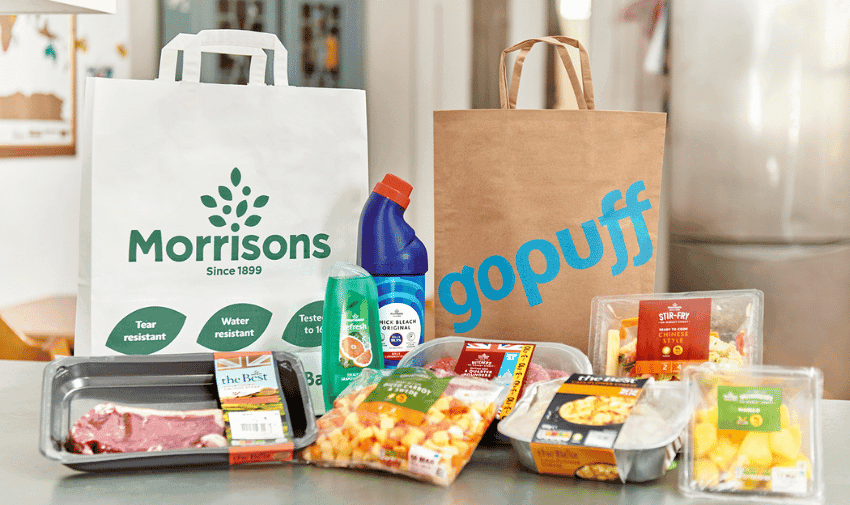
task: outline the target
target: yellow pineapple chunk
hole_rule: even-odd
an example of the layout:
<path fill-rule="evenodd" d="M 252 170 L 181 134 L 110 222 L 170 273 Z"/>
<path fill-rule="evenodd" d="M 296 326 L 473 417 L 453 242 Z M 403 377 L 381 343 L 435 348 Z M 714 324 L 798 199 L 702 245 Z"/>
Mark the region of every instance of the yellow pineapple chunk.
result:
<path fill-rule="evenodd" d="M 718 431 L 718 435 L 728 439 L 728 440 L 737 445 L 741 443 L 746 435 L 747 432 L 742 430 L 720 429 Z"/>
<path fill-rule="evenodd" d="M 738 445 L 732 442 L 728 439 L 724 437 L 719 437 L 713 447 L 708 454 L 708 458 L 718 466 L 721 470 L 728 471 L 738 451 Z"/>
<path fill-rule="evenodd" d="M 799 424 L 792 424 L 788 429 L 794 439 L 796 447 L 800 447 L 802 442 L 802 433 L 801 428 Z"/>
<path fill-rule="evenodd" d="M 786 428 L 790 427 L 791 423 L 790 414 L 789 408 L 784 403 L 780 407 L 781 427 Z"/>
<path fill-rule="evenodd" d="M 770 449 L 770 442 L 768 433 L 751 431 L 747 433 L 739 448 L 738 454 L 743 458 L 745 466 L 768 467 L 772 464 L 773 456 Z"/>
<path fill-rule="evenodd" d="M 700 422 L 695 425 L 693 435 L 694 458 L 700 458 L 707 454 L 715 444 L 717 437 L 717 432 L 716 425 L 706 422 Z"/>
<path fill-rule="evenodd" d="M 703 458 L 694 461 L 693 472 L 694 479 L 700 487 L 709 487 L 717 485 L 719 481 L 720 475 L 717 465 L 710 460 Z"/>
<path fill-rule="evenodd" d="M 776 455 L 792 460 L 796 459 L 800 449 L 800 440 L 796 438 L 789 428 L 782 428 L 780 431 L 769 433 L 770 450 Z"/>
<path fill-rule="evenodd" d="M 712 424 L 716 426 L 718 425 L 718 406 L 698 410 L 696 414 L 697 422 L 704 422 Z"/>

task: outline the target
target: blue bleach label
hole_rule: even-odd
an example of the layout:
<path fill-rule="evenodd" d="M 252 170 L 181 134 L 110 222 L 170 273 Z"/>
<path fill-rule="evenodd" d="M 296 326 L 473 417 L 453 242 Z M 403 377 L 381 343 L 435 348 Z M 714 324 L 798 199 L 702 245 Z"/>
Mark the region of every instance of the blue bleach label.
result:
<path fill-rule="evenodd" d="M 410 276 L 395 276 L 375 277 L 378 293 L 379 315 L 385 362 L 385 368 L 395 368 L 403 357 L 409 352 L 414 350 L 424 342 L 424 305 L 425 275 L 412 275 Z"/>

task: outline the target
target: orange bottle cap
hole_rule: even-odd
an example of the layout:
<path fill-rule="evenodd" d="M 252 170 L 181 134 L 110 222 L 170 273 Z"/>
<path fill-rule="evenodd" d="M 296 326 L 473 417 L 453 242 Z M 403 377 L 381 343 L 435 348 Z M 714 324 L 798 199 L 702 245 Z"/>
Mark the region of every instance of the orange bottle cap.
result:
<path fill-rule="evenodd" d="M 410 202 L 409 196 L 414 188 L 409 183 L 398 177 L 392 174 L 386 174 L 384 178 L 381 182 L 377 183 L 373 191 L 387 198 L 401 206 L 405 210 Z"/>

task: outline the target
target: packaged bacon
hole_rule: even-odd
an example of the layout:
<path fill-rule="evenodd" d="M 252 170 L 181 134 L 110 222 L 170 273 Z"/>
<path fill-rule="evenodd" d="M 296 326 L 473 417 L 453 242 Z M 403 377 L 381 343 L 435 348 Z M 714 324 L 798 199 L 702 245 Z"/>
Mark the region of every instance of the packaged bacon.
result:
<path fill-rule="evenodd" d="M 455 376 L 414 367 L 406 367 L 383 371 L 365 369 L 339 396 L 331 409 L 317 421 L 319 437 L 299 454 L 301 459 L 319 466 L 365 468 L 387 471 L 444 486 L 452 483 L 468 461 L 494 417 L 496 410 L 496 399 L 503 387 L 478 378 Z"/>
<path fill-rule="evenodd" d="M 658 380 L 679 380 L 683 367 L 708 362 L 738 366 L 762 364 L 763 293 L 758 290 L 729 290 L 682 293 L 663 293 L 605 296 L 595 297 L 592 302 L 589 351 L 594 373 L 612 376 L 652 377 Z"/>

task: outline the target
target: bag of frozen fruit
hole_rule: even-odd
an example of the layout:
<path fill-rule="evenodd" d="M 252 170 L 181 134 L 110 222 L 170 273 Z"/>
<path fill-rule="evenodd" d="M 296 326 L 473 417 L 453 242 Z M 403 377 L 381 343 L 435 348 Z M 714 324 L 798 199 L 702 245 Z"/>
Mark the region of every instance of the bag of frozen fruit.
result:
<path fill-rule="evenodd" d="M 458 376 L 447 376 L 417 367 L 406 367 L 384 372 L 366 369 L 337 398 L 332 409 L 317 421 L 319 430 L 316 442 L 302 451 L 300 456 L 303 460 L 323 466 L 372 468 L 405 475 L 418 479 L 446 486 L 452 483 L 469 459 L 495 415 L 496 401 L 502 386 L 481 379 Z"/>

